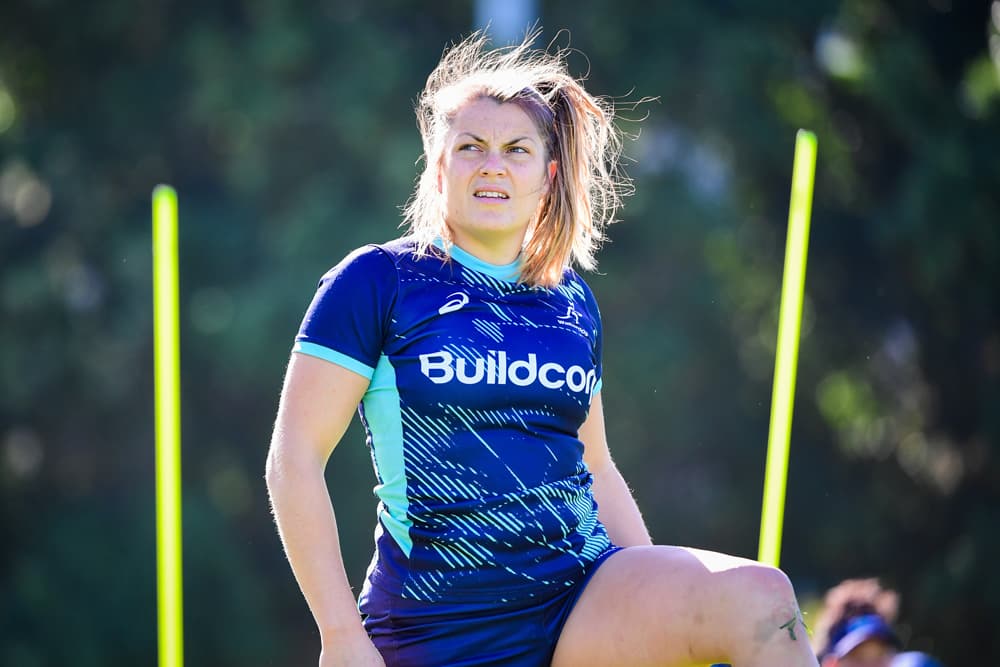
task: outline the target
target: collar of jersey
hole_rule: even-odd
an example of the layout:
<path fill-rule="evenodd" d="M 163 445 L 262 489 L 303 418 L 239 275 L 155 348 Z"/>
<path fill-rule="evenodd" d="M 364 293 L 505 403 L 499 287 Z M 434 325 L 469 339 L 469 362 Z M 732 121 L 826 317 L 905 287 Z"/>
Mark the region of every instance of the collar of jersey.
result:
<path fill-rule="evenodd" d="M 520 275 L 521 261 L 519 257 L 509 264 L 503 265 L 492 264 L 484 261 L 467 252 L 453 243 L 450 243 L 448 250 L 451 258 L 467 268 L 487 275 L 505 282 L 516 283 Z M 442 239 L 438 238 L 434 240 L 435 247 L 443 250 L 445 247 Z"/>

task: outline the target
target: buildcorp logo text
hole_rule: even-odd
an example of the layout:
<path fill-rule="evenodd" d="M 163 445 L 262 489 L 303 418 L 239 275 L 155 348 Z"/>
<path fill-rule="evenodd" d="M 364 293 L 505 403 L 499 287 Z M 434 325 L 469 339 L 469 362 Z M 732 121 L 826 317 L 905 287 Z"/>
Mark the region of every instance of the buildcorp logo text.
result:
<path fill-rule="evenodd" d="M 527 359 L 509 360 L 504 350 L 488 350 L 486 358 L 478 358 L 473 361 L 458 357 L 447 351 L 442 351 L 419 355 L 422 374 L 438 385 L 455 381 L 469 385 L 484 383 L 501 385 L 509 383 L 519 386 L 527 386 L 537 382 L 548 389 L 559 389 L 564 386 L 574 392 L 592 393 L 596 380 L 595 370 L 586 370 L 578 365 L 564 366 L 555 362 L 546 362 L 539 365 L 536 353 L 528 353 Z"/>

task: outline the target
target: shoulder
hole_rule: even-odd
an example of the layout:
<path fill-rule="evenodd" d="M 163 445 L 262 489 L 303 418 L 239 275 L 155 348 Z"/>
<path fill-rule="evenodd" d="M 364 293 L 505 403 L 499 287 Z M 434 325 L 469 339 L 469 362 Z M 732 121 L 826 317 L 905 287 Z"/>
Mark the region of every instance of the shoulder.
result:
<path fill-rule="evenodd" d="M 385 242 L 368 244 L 353 251 L 341 262 L 358 262 L 370 264 L 384 263 L 388 262 L 398 267 L 409 262 L 417 264 L 428 261 L 434 261 L 439 265 L 445 258 L 437 248 L 433 246 L 422 250 L 417 240 L 408 235 Z"/>
<path fill-rule="evenodd" d="M 586 285 L 586 281 L 573 267 L 569 267 L 564 270 L 563 275 L 563 283 L 578 282 Z"/>
<path fill-rule="evenodd" d="M 385 242 L 376 244 L 370 244 L 364 248 L 370 248 L 381 252 L 396 261 L 412 257 L 416 254 L 417 244 L 415 240 L 405 236 Z"/>
<path fill-rule="evenodd" d="M 396 271 L 401 260 L 406 257 L 412 255 L 413 249 L 411 243 L 407 243 L 405 239 L 398 239 L 388 242 L 367 244 L 357 248 L 346 255 L 323 275 L 321 282 L 327 282 L 346 277 L 357 279 L 367 276 L 373 278 L 383 277 Z"/>
<path fill-rule="evenodd" d="M 572 268 L 568 268 L 564 270 L 563 277 L 560 287 L 568 290 L 578 295 L 589 303 L 596 305 L 596 298 L 588 282 L 578 273 Z"/>

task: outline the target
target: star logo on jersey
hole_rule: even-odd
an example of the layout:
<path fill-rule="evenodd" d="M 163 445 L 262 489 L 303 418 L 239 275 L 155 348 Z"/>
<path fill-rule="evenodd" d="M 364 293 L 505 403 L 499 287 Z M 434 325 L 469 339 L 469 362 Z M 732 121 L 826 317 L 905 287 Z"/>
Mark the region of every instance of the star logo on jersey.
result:
<path fill-rule="evenodd" d="M 456 311 L 460 309 L 468 303 L 469 299 L 468 295 L 463 292 L 455 292 L 447 296 L 448 300 L 438 310 L 439 314 L 442 315 Z"/>

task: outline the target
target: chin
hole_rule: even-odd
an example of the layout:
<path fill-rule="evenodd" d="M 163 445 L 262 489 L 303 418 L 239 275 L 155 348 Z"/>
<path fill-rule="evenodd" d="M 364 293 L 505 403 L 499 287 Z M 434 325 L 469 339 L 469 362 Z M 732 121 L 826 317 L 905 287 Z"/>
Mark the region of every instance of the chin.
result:
<path fill-rule="evenodd" d="M 517 224 L 509 220 L 486 219 L 485 220 L 479 219 L 459 227 L 460 230 L 464 230 L 468 233 L 477 234 L 502 234 L 504 235 L 518 233 L 527 229 L 527 225 L 523 225 Z"/>

